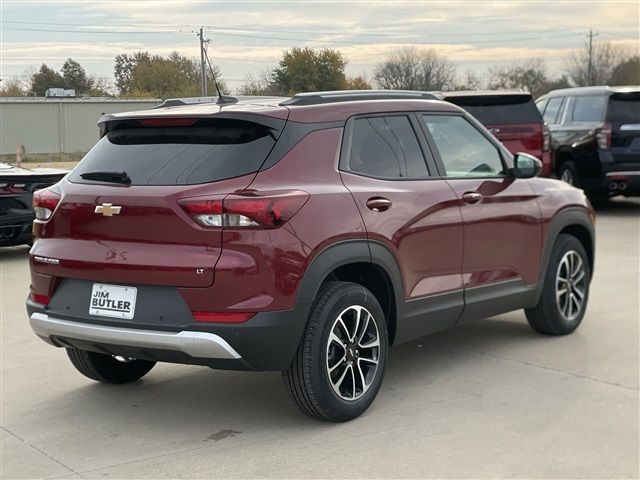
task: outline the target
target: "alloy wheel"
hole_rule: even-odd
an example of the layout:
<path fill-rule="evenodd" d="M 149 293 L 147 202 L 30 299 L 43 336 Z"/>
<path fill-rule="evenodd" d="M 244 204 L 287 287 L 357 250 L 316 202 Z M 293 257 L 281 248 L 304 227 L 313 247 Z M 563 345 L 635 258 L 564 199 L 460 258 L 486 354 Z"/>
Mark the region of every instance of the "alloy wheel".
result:
<path fill-rule="evenodd" d="M 374 381 L 379 366 L 380 342 L 378 327 L 375 319 L 367 309 L 358 305 L 352 305 L 341 312 L 335 320 L 331 329 L 327 343 L 326 352 L 326 368 L 329 381 L 334 392 L 342 399 L 348 401 L 357 400 L 365 394 Z"/>
<path fill-rule="evenodd" d="M 584 305 L 586 293 L 586 268 L 583 260 L 576 250 L 570 250 L 564 254 L 559 264 L 556 276 L 556 302 L 561 315 L 565 320 L 572 321 L 576 319 L 582 310 Z"/>
<path fill-rule="evenodd" d="M 565 168 L 561 173 L 560 179 L 565 182 L 572 186 L 575 184 L 575 180 L 573 174 L 573 173 L 570 168 Z"/>

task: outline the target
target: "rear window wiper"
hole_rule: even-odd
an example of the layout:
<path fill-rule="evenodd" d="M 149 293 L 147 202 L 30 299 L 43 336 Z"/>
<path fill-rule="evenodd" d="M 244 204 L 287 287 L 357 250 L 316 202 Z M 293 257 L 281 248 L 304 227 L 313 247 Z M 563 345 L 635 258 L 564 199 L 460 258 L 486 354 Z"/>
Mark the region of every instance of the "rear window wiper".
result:
<path fill-rule="evenodd" d="M 86 180 L 90 180 L 106 182 L 113 183 L 119 183 L 128 185 L 131 184 L 131 179 L 125 171 L 117 172 L 119 171 L 96 171 L 94 172 L 88 172 L 80 174 L 80 177 Z"/>

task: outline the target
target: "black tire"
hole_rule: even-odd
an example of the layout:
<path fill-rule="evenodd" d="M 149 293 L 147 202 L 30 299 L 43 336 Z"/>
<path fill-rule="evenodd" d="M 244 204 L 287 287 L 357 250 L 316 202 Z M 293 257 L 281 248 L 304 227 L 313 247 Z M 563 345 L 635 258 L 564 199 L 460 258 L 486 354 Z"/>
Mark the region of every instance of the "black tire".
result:
<path fill-rule="evenodd" d="M 580 324 L 584 316 L 588 302 L 591 274 L 588 256 L 582 244 L 576 237 L 566 234 L 560 234 L 553 248 L 544 280 L 543 290 L 537 305 L 531 308 L 525 309 L 526 318 L 533 329 L 540 333 L 550 335 L 564 335 L 572 333 Z M 560 264 L 570 252 L 575 252 L 579 257 L 584 267 L 584 281 L 572 281 L 572 286 L 564 288 L 568 292 L 557 298 L 556 285 L 568 285 L 557 280 L 559 276 L 571 277 L 571 274 L 561 273 Z M 570 318 L 562 312 L 564 306 L 568 306 L 567 302 L 571 303 L 571 307 L 576 308 L 576 315 Z M 572 291 L 575 298 L 578 298 L 577 291 L 583 291 L 582 301 L 578 309 L 571 299 Z"/>
<path fill-rule="evenodd" d="M 558 170 L 558 178 L 575 187 L 580 187 L 579 183 L 577 171 L 574 162 L 569 160 L 563 162 L 560 166 Z"/>
<path fill-rule="evenodd" d="M 347 282 L 325 282 L 312 306 L 306 329 L 297 352 L 288 370 L 283 372 L 283 381 L 287 392 L 292 401 L 309 416 L 327 421 L 340 422 L 351 420 L 359 416 L 371 405 L 379 390 L 383 379 L 388 346 L 387 324 L 384 314 L 377 300 L 369 290 L 358 284 Z M 352 336 L 355 340 L 347 347 L 340 346 L 336 343 L 329 343 L 329 337 L 338 324 L 337 319 L 344 312 L 345 323 L 355 332 Z M 349 395 L 342 392 L 336 393 L 331 381 L 331 376 L 340 376 L 343 365 L 347 365 L 342 371 L 347 375 L 351 375 L 352 399 L 346 400 L 340 395 Z M 376 369 L 367 371 L 364 376 L 356 375 L 368 368 L 366 360 L 358 357 L 358 353 L 363 357 L 370 355 L 378 360 Z M 356 327 L 354 310 L 349 309 L 353 306 L 363 307 L 371 315 L 366 317 L 366 312 L 362 311 L 360 327 Z M 374 333 L 378 336 L 379 346 L 366 351 Z M 340 365 L 333 373 L 329 372 L 329 363 L 337 357 L 345 361 L 335 361 L 334 365 Z M 373 325 L 363 326 L 367 318 L 373 318 Z M 356 338 L 368 335 L 368 341 L 363 342 Z M 361 351 L 351 347 L 362 345 Z M 358 328 L 372 330 L 359 332 Z M 370 379 L 368 386 L 366 386 L 366 378 Z M 358 390 L 356 383 L 363 387 Z M 344 356 L 335 352 L 344 352 Z M 348 357 L 355 353 L 356 357 Z M 349 319 L 350 314 L 353 322 Z"/>
<path fill-rule="evenodd" d="M 156 362 L 150 361 L 133 359 L 128 361 L 121 361 L 109 355 L 75 349 L 71 348 L 67 348 L 67 353 L 71 362 L 76 369 L 85 376 L 89 378 L 100 382 L 116 384 L 121 384 L 133 382 L 139 379 L 149 372 L 154 366 Z"/>

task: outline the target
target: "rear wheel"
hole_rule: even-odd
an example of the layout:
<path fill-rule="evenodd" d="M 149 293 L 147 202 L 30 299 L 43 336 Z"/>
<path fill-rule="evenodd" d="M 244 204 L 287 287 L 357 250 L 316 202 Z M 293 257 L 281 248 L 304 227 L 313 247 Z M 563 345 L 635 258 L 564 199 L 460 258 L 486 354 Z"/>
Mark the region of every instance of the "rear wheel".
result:
<path fill-rule="evenodd" d="M 525 310 L 526 317 L 531 327 L 541 333 L 551 335 L 565 335 L 574 331 L 582 321 L 587 305 L 591 275 L 588 257 L 584 248 L 578 239 L 571 235 L 561 234 L 558 238 L 554 247 L 545 276 L 542 294 L 536 306 Z"/>
<path fill-rule="evenodd" d="M 81 373 L 87 377 L 94 380 L 106 383 L 120 384 L 129 383 L 138 380 L 146 374 L 152 369 L 156 362 L 135 359 L 131 359 L 75 349 L 71 348 L 67 348 L 67 353 L 74 367 Z"/>
<path fill-rule="evenodd" d="M 338 422 L 351 420 L 364 412 L 374 400 L 382 383 L 385 367 L 388 341 L 385 317 L 379 303 L 369 290 L 358 284 L 347 282 L 326 282 L 313 305 L 303 339 L 289 369 L 283 373 L 283 379 L 287 392 L 295 404 L 308 415 L 324 420 Z"/>

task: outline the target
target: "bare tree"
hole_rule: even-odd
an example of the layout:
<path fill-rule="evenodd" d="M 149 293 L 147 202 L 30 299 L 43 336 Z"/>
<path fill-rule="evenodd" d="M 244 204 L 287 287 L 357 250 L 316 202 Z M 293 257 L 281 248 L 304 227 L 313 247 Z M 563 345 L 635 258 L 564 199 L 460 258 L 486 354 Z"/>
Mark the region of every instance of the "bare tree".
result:
<path fill-rule="evenodd" d="M 464 74 L 463 78 L 458 82 L 453 85 L 453 90 L 476 90 L 480 89 L 482 85 L 482 78 L 471 69 L 467 69 Z"/>
<path fill-rule="evenodd" d="M 244 83 L 240 87 L 238 91 L 239 95 L 256 96 L 274 95 L 275 96 L 284 94 L 284 92 L 279 92 L 273 81 L 273 68 L 265 67 L 257 75 L 251 74 L 246 75 Z"/>
<path fill-rule="evenodd" d="M 415 46 L 400 49 L 394 52 L 375 67 L 374 74 L 374 80 L 381 88 L 390 89 L 425 90 L 443 90 L 453 85 L 455 77 L 455 65 L 432 48 Z"/>
<path fill-rule="evenodd" d="M 620 63 L 625 54 L 623 50 L 614 46 L 608 41 L 593 42 L 592 36 L 590 36 L 583 48 L 576 51 L 571 55 L 567 62 L 567 72 L 572 82 L 576 86 L 606 85 L 616 65 Z"/>
<path fill-rule="evenodd" d="M 530 60 L 518 63 L 512 63 L 496 67 L 489 68 L 489 83 L 488 87 L 491 89 L 521 89 L 529 91 L 535 98 L 545 92 L 548 81 L 546 74 L 546 66 L 542 60 L 534 58 Z"/>

